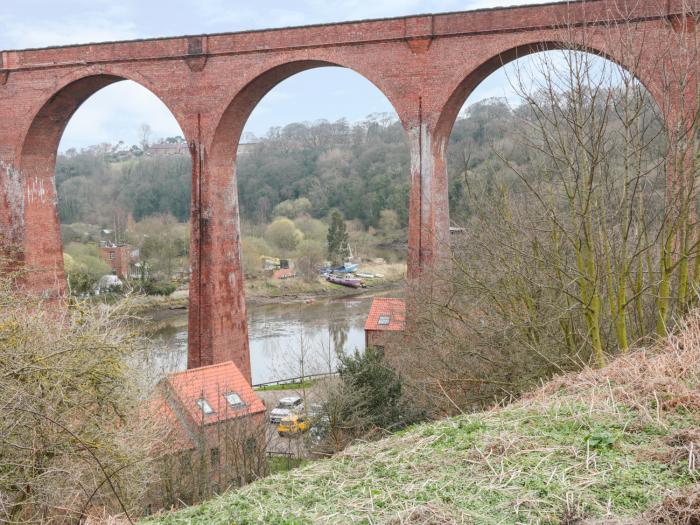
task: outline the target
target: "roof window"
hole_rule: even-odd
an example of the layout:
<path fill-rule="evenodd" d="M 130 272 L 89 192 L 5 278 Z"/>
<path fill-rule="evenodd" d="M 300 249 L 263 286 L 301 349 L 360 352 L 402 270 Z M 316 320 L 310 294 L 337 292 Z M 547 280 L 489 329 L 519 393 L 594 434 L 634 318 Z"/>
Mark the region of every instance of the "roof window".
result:
<path fill-rule="evenodd" d="M 380 315 L 379 319 L 377 324 L 380 326 L 386 326 L 390 324 L 391 316 L 389 315 Z"/>
<path fill-rule="evenodd" d="M 202 411 L 204 415 L 210 415 L 214 413 L 214 411 L 207 401 L 203 398 L 201 398 L 196 401 L 196 403 Z"/>
<path fill-rule="evenodd" d="M 245 404 L 238 393 L 234 392 L 225 393 L 224 396 L 229 405 L 234 408 L 238 408 L 244 406 Z"/>

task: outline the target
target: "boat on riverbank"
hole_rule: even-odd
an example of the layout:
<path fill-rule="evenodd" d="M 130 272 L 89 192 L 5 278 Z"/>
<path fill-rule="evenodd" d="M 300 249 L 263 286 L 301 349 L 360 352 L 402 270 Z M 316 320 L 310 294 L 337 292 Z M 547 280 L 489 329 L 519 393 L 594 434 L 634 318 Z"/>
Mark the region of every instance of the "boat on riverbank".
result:
<path fill-rule="evenodd" d="M 353 273 L 359 268 L 359 264 L 346 262 L 342 265 L 334 268 L 330 268 L 330 272 L 341 273 Z"/>
<path fill-rule="evenodd" d="M 331 275 L 326 276 L 326 280 L 331 283 L 353 288 L 359 288 L 363 287 L 363 283 L 361 279 L 346 277 L 342 277 Z"/>

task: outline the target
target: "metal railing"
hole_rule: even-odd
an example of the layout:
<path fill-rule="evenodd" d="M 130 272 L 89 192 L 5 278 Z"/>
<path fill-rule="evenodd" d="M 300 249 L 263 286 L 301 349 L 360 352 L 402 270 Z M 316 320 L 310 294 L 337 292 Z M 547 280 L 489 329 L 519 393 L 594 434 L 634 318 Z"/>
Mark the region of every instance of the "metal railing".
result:
<path fill-rule="evenodd" d="M 294 458 L 295 454 L 291 452 L 279 451 L 267 451 L 266 454 L 269 458 L 276 457 Z"/>
<path fill-rule="evenodd" d="M 257 388 L 271 386 L 279 386 L 288 384 L 290 385 L 299 384 L 303 381 L 315 380 L 327 377 L 332 377 L 338 375 L 338 372 L 331 372 L 333 373 L 310 374 L 308 375 L 268 382 L 263 383 L 253 384 L 253 388 Z"/>

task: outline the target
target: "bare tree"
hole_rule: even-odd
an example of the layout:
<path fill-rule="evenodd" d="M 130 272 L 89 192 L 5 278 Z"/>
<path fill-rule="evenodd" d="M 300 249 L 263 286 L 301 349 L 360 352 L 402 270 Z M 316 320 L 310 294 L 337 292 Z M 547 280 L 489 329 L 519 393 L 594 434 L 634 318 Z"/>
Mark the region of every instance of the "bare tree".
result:
<path fill-rule="evenodd" d="M 697 42 L 684 31 L 663 50 L 653 50 L 659 58 L 655 76 L 662 79 L 661 92 L 668 94 L 668 100 L 654 99 L 627 68 L 591 56 L 585 30 L 568 27 L 561 36 L 568 47 L 556 55 L 541 53 L 515 68 L 509 77 L 522 102 L 513 112 L 529 162 L 513 163 L 507 150 L 495 152 L 514 177 L 489 181 L 472 176 L 468 168 L 469 151 L 464 153 L 464 188 L 478 205 L 466 224 L 466 235 L 450 247 L 452 270 L 431 276 L 416 293 L 415 357 L 406 361 L 405 369 L 426 392 L 444 400 L 439 406 L 449 410 L 517 393 L 536 379 L 589 362 L 603 365 L 607 355 L 626 351 L 634 343 L 665 334 L 674 316 L 685 313 L 696 297 L 700 274 L 697 218 L 698 154 Z M 647 49 L 632 44 L 637 36 L 631 23 L 612 32 L 616 41 L 608 43 L 634 71 Z M 427 367 L 423 357 L 427 351 L 432 357 Z M 447 291 L 435 296 L 433 289 Z"/>
<path fill-rule="evenodd" d="M 144 122 L 139 128 L 140 143 L 143 150 L 145 151 L 150 146 L 151 142 L 152 133 L 152 129 L 150 125 Z"/>
<path fill-rule="evenodd" d="M 157 459 L 153 464 L 155 482 L 151 486 L 146 500 L 151 509 L 174 508 L 197 503 L 233 488 L 240 487 L 267 475 L 269 469 L 267 454 L 271 437 L 264 413 L 250 414 L 244 410 L 224 414 L 216 423 L 198 424 L 192 428 L 170 427 L 168 434 L 163 441 Z"/>

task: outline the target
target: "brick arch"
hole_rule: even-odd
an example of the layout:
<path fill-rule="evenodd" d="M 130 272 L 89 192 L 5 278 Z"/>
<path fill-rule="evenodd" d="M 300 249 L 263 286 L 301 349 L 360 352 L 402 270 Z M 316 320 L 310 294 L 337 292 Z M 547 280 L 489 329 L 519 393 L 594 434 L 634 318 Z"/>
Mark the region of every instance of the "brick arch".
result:
<path fill-rule="evenodd" d="M 616 41 L 644 51 L 640 77 L 655 84 L 664 97 L 664 115 L 677 114 L 678 125 L 697 104 L 697 68 L 693 58 L 697 51 L 697 7 L 681 0 L 574 0 L 567 2 L 289 28 L 0 52 L 0 249 L 6 237 L 15 245 L 30 246 L 37 258 L 60 258 L 59 247 L 43 225 L 56 225 L 55 206 L 32 203 L 31 226 L 14 227 L 26 216 L 23 176 L 33 169 L 37 180 L 51 181 L 30 196 L 54 199 L 52 179 L 46 161 L 32 163 L 31 155 L 46 151 L 40 139 L 54 136 L 40 129 L 25 140 L 33 118 L 53 93 L 82 77 L 108 75 L 133 79 L 164 99 L 188 137 L 193 159 L 192 239 L 191 264 L 198 281 L 190 291 L 191 308 L 206 324 L 190 322 L 190 366 L 234 360 L 250 378 L 242 288 L 235 180 L 235 138 L 256 98 L 275 82 L 311 67 L 334 65 L 349 67 L 374 83 L 393 104 L 407 131 L 411 160 L 408 277 L 438 268 L 449 222 L 444 146 L 457 113 L 471 89 L 493 69 L 500 67 L 508 50 L 541 49 L 541 42 L 576 41 L 587 43 L 586 30 L 593 46 L 616 56 L 626 56 L 611 39 L 620 36 L 618 28 L 632 28 L 632 41 Z M 691 77 L 687 87 L 664 84 L 663 69 Z M 664 53 L 670 38 L 678 38 L 686 51 Z M 39 278 L 28 287 L 40 291 L 48 288 Z M 562 38 L 565 27 L 573 38 Z M 144 75 L 144 80 L 128 74 L 132 72 Z"/>
<path fill-rule="evenodd" d="M 47 297 L 64 296 L 66 287 L 62 254 L 56 190 L 54 176 L 58 145 L 71 118 L 83 103 L 98 91 L 109 85 L 126 80 L 132 80 L 152 92 L 140 75 L 77 71 L 61 79 L 57 88 L 41 102 L 22 137 L 17 166 L 23 185 L 24 200 L 21 216 L 25 239 L 32 239 L 32 243 L 25 243 L 22 252 L 23 261 L 32 273 L 32 283 Z"/>
<path fill-rule="evenodd" d="M 211 155 L 218 159 L 227 158 L 227 151 L 234 151 L 231 160 L 235 159 L 235 146 L 238 142 L 243 129 L 251 114 L 263 98 L 278 85 L 289 78 L 308 70 L 326 67 L 338 67 L 350 70 L 372 84 L 391 104 L 405 128 L 407 127 L 407 117 L 400 104 L 397 104 L 392 93 L 382 85 L 382 80 L 369 72 L 364 72 L 354 65 L 347 64 L 342 60 L 311 59 L 295 60 L 270 66 L 248 83 L 235 94 L 219 118 L 212 141 Z"/>
<path fill-rule="evenodd" d="M 425 106 L 422 138 L 420 142 L 421 178 L 430 182 L 429 191 L 420 190 L 420 199 L 416 199 L 415 211 L 420 206 L 420 226 L 412 236 L 419 238 L 418 251 L 409 262 L 409 268 L 418 274 L 425 268 L 433 268 L 438 261 L 446 258 L 449 244 L 449 209 L 447 163 L 447 151 L 450 135 L 459 112 L 468 97 L 478 85 L 494 72 L 513 61 L 539 52 L 557 50 L 574 50 L 592 54 L 608 60 L 633 73 L 652 95 L 660 108 L 662 94 L 654 90 L 655 73 L 653 59 L 630 66 L 621 58 L 626 56 L 625 52 L 610 42 L 608 34 L 596 35 L 589 40 L 585 32 L 566 35 L 558 29 L 543 34 L 531 35 L 498 35 L 484 38 L 484 50 L 466 54 L 474 48 L 460 44 L 444 45 L 439 50 L 446 56 L 445 61 L 453 67 L 442 71 L 442 85 L 434 85 L 435 93 L 428 98 Z"/>
<path fill-rule="evenodd" d="M 351 70 L 373 84 L 390 102 L 401 120 L 401 112 L 376 76 L 365 74 L 343 60 L 306 57 L 268 65 L 227 99 L 228 103 L 212 126 L 211 142 L 209 148 L 196 143 L 194 153 L 190 258 L 192 273 L 190 288 L 188 368 L 195 368 L 232 359 L 247 379 L 251 380 L 244 284 L 240 251 L 241 242 L 236 171 L 237 145 L 247 120 L 260 101 L 279 83 L 304 71 L 324 67 L 343 67 Z M 230 335 L 230 326 L 236 327 L 237 338 L 232 341 Z M 407 120 L 402 119 L 405 130 Z"/>
<path fill-rule="evenodd" d="M 572 51 L 592 54 L 609 61 L 632 73 L 651 95 L 660 107 L 659 100 L 660 94 L 656 92 L 652 83 L 645 81 L 643 74 L 634 71 L 615 56 L 589 44 L 584 45 L 574 42 L 566 42 L 562 40 L 545 40 L 525 43 L 505 50 L 489 58 L 467 73 L 463 79 L 452 92 L 443 107 L 436 124 L 434 134 L 436 144 L 446 148 L 452 129 L 461 109 L 473 91 L 492 74 L 516 60 L 538 53 L 550 51 Z"/>
<path fill-rule="evenodd" d="M 121 81 L 131 81 L 146 89 L 158 98 L 173 116 L 184 133 L 183 119 L 160 91 L 159 85 L 136 71 L 114 65 L 107 67 L 91 67 L 87 70 L 79 69 L 57 79 L 56 87 L 39 102 L 39 106 L 33 109 L 31 120 L 22 135 L 20 158 L 28 145 L 31 149 L 32 134 L 37 132 L 39 126 L 50 127 L 51 131 L 44 129 L 42 138 L 55 142 L 54 151 L 58 146 L 62 134 L 72 117 L 82 104 L 103 88 Z"/>

